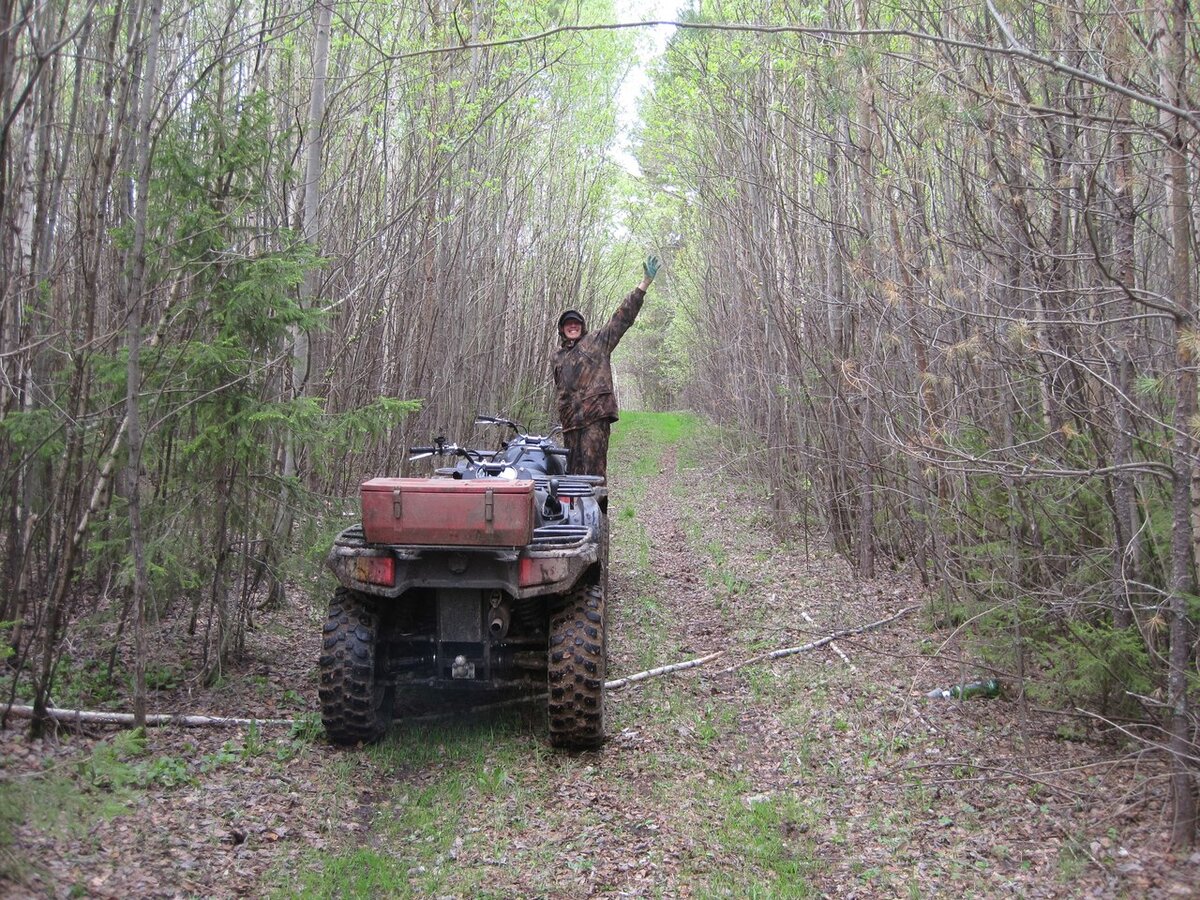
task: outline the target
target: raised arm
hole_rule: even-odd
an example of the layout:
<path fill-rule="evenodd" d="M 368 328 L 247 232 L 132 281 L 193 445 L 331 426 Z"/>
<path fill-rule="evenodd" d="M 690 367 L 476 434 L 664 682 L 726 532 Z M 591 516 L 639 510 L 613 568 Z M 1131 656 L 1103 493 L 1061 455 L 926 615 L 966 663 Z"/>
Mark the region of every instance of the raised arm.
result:
<path fill-rule="evenodd" d="M 607 352 L 611 352 L 617 345 L 624 334 L 632 325 L 642 307 L 646 293 L 659 268 L 659 258 L 651 254 L 643 264 L 643 278 L 639 284 L 622 302 L 608 323 L 596 335 L 597 342 L 601 344 Z"/>

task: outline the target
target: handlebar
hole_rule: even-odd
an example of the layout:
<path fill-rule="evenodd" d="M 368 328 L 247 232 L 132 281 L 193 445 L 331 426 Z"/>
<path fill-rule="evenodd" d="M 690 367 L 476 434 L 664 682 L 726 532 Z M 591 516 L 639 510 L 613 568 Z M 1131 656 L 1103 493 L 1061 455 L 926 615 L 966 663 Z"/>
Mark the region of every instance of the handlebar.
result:
<path fill-rule="evenodd" d="M 520 434 L 524 432 L 523 426 L 510 419 L 486 415 L 476 415 L 474 422 L 475 425 L 502 425 L 507 426 L 513 429 L 515 433 Z"/>
<path fill-rule="evenodd" d="M 440 443 L 434 446 L 417 446 L 409 448 L 409 460 L 414 461 L 434 455 L 445 456 L 462 456 L 477 464 L 494 456 L 494 451 L 483 451 L 471 449 L 452 444 Z"/>
<path fill-rule="evenodd" d="M 497 465 L 489 462 L 501 451 L 471 449 L 447 442 L 440 434 L 431 446 L 414 446 L 409 448 L 409 461 L 415 461 L 433 456 L 466 457 L 474 466 Z M 513 429 L 517 436 L 506 442 L 505 447 L 511 446 L 518 440 L 524 445 L 540 445 L 542 450 L 550 455 L 566 457 L 569 450 L 551 445 L 553 436 L 563 431 L 561 425 L 553 425 L 548 436 L 527 435 L 519 423 L 506 418 L 487 415 L 476 415 L 474 425 L 502 425 Z"/>

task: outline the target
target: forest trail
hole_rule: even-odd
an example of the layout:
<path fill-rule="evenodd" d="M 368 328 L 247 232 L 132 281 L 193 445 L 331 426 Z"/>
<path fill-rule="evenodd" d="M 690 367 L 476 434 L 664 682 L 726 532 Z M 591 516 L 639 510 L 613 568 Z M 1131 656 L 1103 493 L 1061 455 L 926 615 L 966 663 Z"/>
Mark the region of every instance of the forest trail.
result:
<path fill-rule="evenodd" d="M 299 727 L 121 733 L 88 724 L 83 735 L 30 746 L 22 722 L 0 736 L 0 877 L 35 895 L 387 894 L 420 896 L 894 894 L 1194 893 L 1197 861 L 1160 859 L 1168 817 L 1173 847 L 1198 848 L 1200 527 L 1186 493 L 1200 475 L 1197 378 L 1200 19 L 1191 3 L 680 3 L 667 0 L 495 3 L 64 3 L 22 3 L 0 48 L 0 375 L 0 694 L 24 705 L 127 711 L 149 691 L 152 711 L 300 719 Z M 316 643 L 330 587 L 313 574 L 365 475 L 400 472 L 409 447 L 443 433 L 464 440 L 477 411 L 507 412 L 540 426 L 550 412 L 556 317 L 569 305 L 597 324 L 635 286 L 647 253 L 663 263 L 613 362 L 649 409 L 690 408 L 753 445 L 754 468 L 830 532 L 777 538 L 769 499 L 739 484 L 734 464 L 671 416 L 624 418 L 614 453 L 613 677 L 721 651 L 711 664 L 613 691 L 611 742 L 593 757 L 550 754 L 536 708 L 405 724 L 366 751 L 330 750 L 316 715 Z M 996 670 L 1006 689 L 994 702 L 933 703 L 925 693 Z M 885 627 L 767 663 L 752 657 L 886 619 L 912 604 L 917 610 Z M 823 550 L 827 536 L 857 571 L 883 573 L 864 583 Z M 935 605 L 908 576 L 946 579 Z M 887 553 L 920 559 L 889 572 Z"/>
<path fill-rule="evenodd" d="M 860 582 L 813 537 L 782 542 L 770 528 L 769 508 L 733 472 L 688 417 L 630 413 L 619 426 L 610 459 L 613 535 L 609 679 L 718 651 L 724 655 L 699 668 L 610 691 L 609 740 L 599 752 L 570 755 L 549 749 L 539 706 L 398 725 L 378 747 L 333 749 L 311 731 L 151 729 L 143 741 L 102 729 L 33 746 L 15 729 L 0 733 L 3 779 L 39 801 L 0 847 L 0 889 L 13 896 L 165 897 L 184 896 L 609 897 L 1188 896 L 1200 879 L 1200 858 L 1172 861 L 1153 850 L 1164 845 L 1166 785 L 1156 764 L 1088 729 L 1088 721 L 1026 711 L 1012 697 L 964 703 L 928 700 L 924 692 L 975 674 L 950 633 L 930 630 L 922 594 L 900 573 Z M 322 600 L 297 595 L 284 616 L 259 623 L 251 661 L 212 692 L 161 693 L 155 709 L 276 717 L 292 703 L 316 709 L 315 661 Z M 772 662 L 738 666 L 752 657 L 886 618 L 915 603 L 921 609 L 882 628 Z M 15 858 L 37 861 L 38 874 L 10 880 Z"/>

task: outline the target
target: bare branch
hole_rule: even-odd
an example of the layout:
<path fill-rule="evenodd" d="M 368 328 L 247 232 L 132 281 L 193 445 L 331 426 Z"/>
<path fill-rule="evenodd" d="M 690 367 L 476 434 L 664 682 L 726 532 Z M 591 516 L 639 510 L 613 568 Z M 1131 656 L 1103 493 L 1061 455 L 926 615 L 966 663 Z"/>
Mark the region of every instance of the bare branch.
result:
<path fill-rule="evenodd" d="M 432 47 L 392 54 L 376 47 L 384 58 L 393 61 L 496 47 L 518 45 L 545 40 L 560 34 L 619 30 L 667 26 L 685 30 L 780 35 L 792 34 L 812 37 L 816 39 L 879 37 L 904 37 L 912 40 L 1022 59 L 1120 94 L 1160 112 L 1167 112 L 1187 122 L 1193 129 L 1200 131 L 1200 120 L 1190 111 L 1155 97 L 1026 49 L 1017 43 L 989 1 L 988 8 L 1010 44 L 1000 47 L 979 42 L 952 38 L 909 29 L 847 29 L 792 25 L 770 26 L 745 23 L 705 23 L 674 20 L 656 20 L 588 25 L 563 25 L 534 34 L 490 41 L 468 42 L 442 47 Z M 361 38 L 369 41 L 368 36 L 360 34 Z"/>
<path fill-rule="evenodd" d="M 697 667 L 702 665 L 722 655 L 725 651 L 718 651 L 695 659 L 679 663 L 662 666 L 636 673 L 632 675 L 606 682 L 604 686 L 608 689 L 618 689 L 637 682 L 661 675 Z"/>
<path fill-rule="evenodd" d="M 775 650 L 768 653 L 752 657 L 714 673 L 718 675 L 727 674 L 754 663 L 786 657 L 822 647 L 840 638 L 877 630 L 895 621 L 908 615 L 919 607 L 915 605 L 906 607 L 889 617 L 858 627 L 840 630 L 815 641 L 799 646 Z"/>

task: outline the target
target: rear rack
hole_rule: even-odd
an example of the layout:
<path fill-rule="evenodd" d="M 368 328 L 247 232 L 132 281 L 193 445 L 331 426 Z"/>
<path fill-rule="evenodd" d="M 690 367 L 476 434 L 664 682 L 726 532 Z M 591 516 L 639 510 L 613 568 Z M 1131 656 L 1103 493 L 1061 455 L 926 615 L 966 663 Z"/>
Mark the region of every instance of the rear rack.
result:
<path fill-rule="evenodd" d="M 544 551 L 576 548 L 586 542 L 592 530 L 588 525 L 547 524 L 534 529 L 532 539 L 525 549 L 532 551 Z M 401 553 L 402 557 L 416 558 L 429 552 L 450 551 L 461 552 L 465 549 L 480 552 L 486 551 L 499 558 L 507 558 L 520 548 L 509 549 L 489 547 L 467 548 L 459 546 L 407 546 L 391 545 L 390 552 Z M 367 544 L 360 524 L 347 528 L 337 536 L 336 546 L 351 548 L 361 548 Z M 374 554 L 386 552 L 381 545 L 372 545 L 380 548 Z"/>
<path fill-rule="evenodd" d="M 337 536 L 336 543 L 348 546 L 354 544 L 366 544 L 361 522 L 352 526 L 347 527 Z"/>
<path fill-rule="evenodd" d="M 580 545 L 587 539 L 592 529 L 584 525 L 563 525 L 553 524 L 538 527 L 534 529 L 532 541 L 528 546 L 529 551 L 539 551 L 568 548 Z"/>
<path fill-rule="evenodd" d="M 590 476 L 562 476 L 557 478 L 558 482 L 558 496 L 568 498 L 592 496 L 595 492 L 596 482 L 604 480 Z M 549 491 L 549 477 L 535 476 L 535 488 L 540 491 Z"/>

